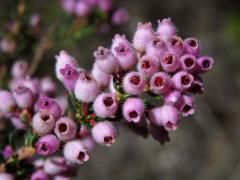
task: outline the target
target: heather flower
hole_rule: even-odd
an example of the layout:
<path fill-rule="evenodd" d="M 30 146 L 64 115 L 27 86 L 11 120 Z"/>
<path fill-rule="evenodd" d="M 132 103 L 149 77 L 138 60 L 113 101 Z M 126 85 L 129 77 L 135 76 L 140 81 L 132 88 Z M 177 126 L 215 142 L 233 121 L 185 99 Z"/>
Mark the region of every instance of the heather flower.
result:
<path fill-rule="evenodd" d="M 183 95 L 183 100 L 178 106 L 178 108 L 184 117 L 194 114 L 195 110 L 193 99 L 192 97 L 187 95 Z"/>
<path fill-rule="evenodd" d="M 202 57 L 198 58 L 196 62 L 197 62 L 197 72 L 201 73 L 206 72 L 212 69 L 214 63 L 214 59 L 212 57 L 206 56 L 200 56 Z"/>
<path fill-rule="evenodd" d="M 173 105 L 179 104 L 182 100 L 182 96 L 180 91 L 174 90 L 170 90 L 169 92 L 165 94 L 163 98 L 165 103 L 166 104 L 171 105 L 175 106 Z"/>
<path fill-rule="evenodd" d="M 79 72 L 75 69 L 73 68 L 68 64 L 66 64 L 64 68 L 60 69 L 60 72 L 63 77 L 64 77 L 63 80 L 64 85 L 68 91 L 72 91 L 74 88 L 76 82 L 79 76 Z"/>
<path fill-rule="evenodd" d="M 11 117 L 11 119 L 10 119 L 13 126 L 17 129 L 21 130 L 25 130 L 27 127 L 26 123 L 25 123 L 18 117 L 13 117 L 15 116 Z"/>
<path fill-rule="evenodd" d="M 21 83 L 15 86 L 16 87 L 20 85 L 20 86 L 24 86 L 30 89 L 34 96 L 35 97 L 37 97 L 39 93 L 39 81 L 36 79 L 32 79 L 29 77 L 26 78 L 21 81 L 18 82 Z"/>
<path fill-rule="evenodd" d="M 34 160 L 33 164 L 36 169 L 42 169 L 44 165 L 45 160 L 43 159 L 38 159 Z"/>
<path fill-rule="evenodd" d="M 112 6 L 112 0 L 98 0 L 98 5 L 99 9 L 105 12 L 107 12 L 111 10 Z"/>
<path fill-rule="evenodd" d="M 171 77 L 166 73 L 162 72 L 158 72 L 154 74 L 151 78 L 149 83 L 150 85 L 150 90 L 157 94 L 163 94 L 168 92 L 172 86 L 172 84 Z"/>
<path fill-rule="evenodd" d="M 116 25 L 120 25 L 126 22 L 129 18 L 129 16 L 126 10 L 121 8 L 116 10 L 115 10 L 112 16 L 112 20 L 111 18 L 112 24 Z"/>
<path fill-rule="evenodd" d="M 99 47 L 98 47 L 97 51 L 94 52 L 94 57 L 96 58 L 96 62 L 100 69 L 104 72 L 108 74 L 110 74 L 115 71 L 118 67 L 118 62 L 116 58 L 109 49 L 105 48 L 101 46 Z"/>
<path fill-rule="evenodd" d="M 6 145 L 3 150 L 2 153 L 2 154 L 4 158 L 4 159 L 8 159 L 9 158 L 14 154 L 14 150 L 13 150 L 12 146 L 8 145 Z"/>
<path fill-rule="evenodd" d="M 75 11 L 76 15 L 81 17 L 88 16 L 90 14 L 91 8 L 90 4 L 87 2 L 83 0 L 79 0 L 81 1 L 77 1 L 75 5 Z"/>
<path fill-rule="evenodd" d="M 115 47 L 114 50 L 115 53 L 114 53 L 117 59 L 119 65 L 122 69 L 127 70 L 131 68 L 135 65 L 137 61 L 137 57 L 134 51 L 129 45 L 125 43 L 126 44 L 122 43 L 119 43 L 118 46 Z"/>
<path fill-rule="evenodd" d="M 161 118 L 161 107 L 155 107 L 151 109 L 150 109 L 148 114 L 150 122 L 151 122 L 156 125 L 159 126 L 163 126 L 163 124 Z"/>
<path fill-rule="evenodd" d="M 55 121 L 53 117 L 50 113 L 49 111 L 41 111 L 37 113 L 33 116 L 32 123 L 32 125 L 35 132 L 40 135 L 44 135 L 49 133 L 53 130 L 55 123 Z"/>
<path fill-rule="evenodd" d="M 142 23 L 138 23 L 138 26 L 133 38 L 133 46 L 136 50 L 140 52 L 144 52 L 146 47 L 147 47 L 148 43 L 150 42 L 153 35 L 152 25 L 151 23 L 147 23 L 143 24 Z"/>
<path fill-rule="evenodd" d="M 26 87 L 22 86 L 19 86 L 14 90 L 13 95 L 17 105 L 21 108 L 30 108 L 32 106 L 33 102 L 33 95 L 30 89 Z"/>
<path fill-rule="evenodd" d="M 163 41 L 161 40 L 160 36 L 152 36 L 151 40 L 148 44 L 146 48 L 146 52 L 147 56 L 153 56 L 159 60 L 160 59 L 162 54 L 164 53 L 165 49 L 165 45 Z"/>
<path fill-rule="evenodd" d="M 31 176 L 31 180 L 49 180 L 50 179 L 48 175 L 42 170 L 38 170 L 34 172 Z"/>
<path fill-rule="evenodd" d="M 96 115 L 103 118 L 112 116 L 116 113 L 118 106 L 118 104 L 116 98 L 114 94 L 106 93 L 102 93 L 96 98 L 93 104 L 93 108 Z"/>
<path fill-rule="evenodd" d="M 44 163 L 44 164 L 43 168 L 45 172 L 49 175 L 53 176 L 63 172 L 67 170 L 68 168 L 66 161 L 63 157 L 50 157 L 49 159 L 48 157 Z"/>
<path fill-rule="evenodd" d="M 178 36 L 174 36 L 170 38 L 167 44 L 167 48 L 169 52 L 175 53 L 177 56 L 181 56 L 183 54 L 184 50 L 183 40 L 179 37 Z"/>
<path fill-rule="evenodd" d="M 61 108 L 62 113 L 63 115 L 66 111 L 68 107 L 67 96 L 63 95 L 56 97 L 55 99 L 57 103 L 58 103 Z"/>
<path fill-rule="evenodd" d="M 82 164 L 87 161 L 89 160 L 89 155 L 88 155 L 86 147 L 80 142 L 82 141 L 76 140 L 71 140 L 73 141 L 68 141 L 64 146 L 63 153 L 65 158 L 69 163 L 74 164 Z"/>
<path fill-rule="evenodd" d="M 194 78 L 193 82 L 192 83 L 191 87 L 189 91 L 194 94 L 202 94 L 204 91 L 203 81 L 200 76 L 195 75 Z"/>
<path fill-rule="evenodd" d="M 10 54 L 14 52 L 16 48 L 16 43 L 11 39 L 7 38 L 3 38 L 2 40 L 1 38 L 0 45 L 0 50 L 5 53 L 9 53 Z"/>
<path fill-rule="evenodd" d="M 67 13 L 72 14 L 74 12 L 76 3 L 75 0 L 61 0 L 61 4 L 63 8 Z"/>
<path fill-rule="evenodd" d="M 42 155 L 47 156 L 45 155 L 49 155 L 55 153 L 58 149 L 60 145 L 60 143 L 58 139 L 57 139 L 55 135 L 49 134 L 47 135 L 46 135 L 42 137 L 37 141 L 35 145 L 36 149 L 36 153 Z"/>
<path fill-rule="evenodd" d="M 14 178 L 11 174 L 2 172 L 0 172 L 0 179 L 3 180 L 14 180 Z"/>
<path fill-rule="evenodd" d="M 158 25 L 157 32 L 158 34 L 162 39 L 163 40 L 166 42 L 173 36 L 176 35 L 176 31 L 177 31 L 175 26 L 174 25 L 171 20 L 171 18 L 166 18 L 162 20 L 163 21 L 158 20 Z"/>
<path fill-rule="evenodd" d="M 182 69 L 186 71 L 191 73 L 195 72 L 196 68 L 196 60 L 195 56 L 188 54 L 183 55 L 180 59 L 180 61 Z"/>
<path fill-rule="evenodd" d="M 5 113 L 11 112 L 15 106 L 16 104 L 16 103 L 11 93 L 7 91 L 0 90 L 0 102 L 4 102 L 5 103 L 0 103 L 0 111 L 4 112 Z"/>
<path fill-rule="evenodd" d="M 153 56 L 144 56 L 139 60 L 138 65 L 138 71 L 145 76 L 149 77 L 150 76 L 157 72 L 158 68 L 158 60 Z"/>
<path fill-rule="evenodd" d="M 106 73 L 102 71 L 96 63 L 96 61 L 93 66 L 93 68 L 91 72 L 92 77 L 96 80 L 98 85 L 99 89 L 107 87 L 110 81 L 111 77 L 111 75 Z"/>
<path fill-rule="evenodd" d="M 112 40 L 111 51 L 116 57 L 116 53 L 115 48 L 119 46 L 119 44 L 122 44 L 126 46 L 127 47 L 131 47 L 131 45 L 129 41 L 127 40 L 125 35 L 122 35 L 116 34 Z"/>
<path fill-rule="evenodd" d="M 197 57 L 199 55 L 200 49 L 200 45 L 198 41 L 197 40 L 197 39 L 190 37 L 191 38 L 186 38 L 184 41 L 184 47 L 186 52 L 193 55 Z"/>
<path fill-rule="evenodd" d="M 13 65 L 11 71 L 11 75 L 12 73 L 13 78 L 17 78 L 18 79 L 23 78 L 27 75 L 28 71 L 28 63 L 26 61 L 22 60 L 20 60 L 16 61 Z"/>
<path fill-rule="evenodd" d="M 87 102 L 86 103 L 94 101 L 97 95 L 98 87 L 96 80 L 94 79 L 89 75 L 84 73 L 82 76 L 81 74 L 75 85 L 74 92 L 75 95 L 77 99 L 83 102 Z"/>
<path fill-rule="evenodd" d="M 132 95 L 137 95 L 143 92 L 144 90 L 145 85 L 145 81 L 141 73 L 137 72 L 132 72 L 128 73 L 124 78 L 123 81 L 123 87 L 124 91 Z"/>
<path fill-rule="evenodd" d="M 104 121 L 97 123 L 92 129 L 92 135 L 95 141 L 100 144 L 111 147 L 112 145 L 115 141 L 115 139 L 117 135 L 117 131 L 116 129 L 111 122 L 105 121 Z"/>
<path fill-rule="evenodd" d="M 131 122 L 132 122 L 136 123 L 140 121 L 143 115 L 144 111 L 144 104 L 142 100 L 138 98 L 129 98 L 124 102 L 123 107 L 123 115 L 126 121 Z"/>
<path fill-rule="evenodd" d="M 56 75 L 59 80 L 62 81 L 64 80 L 64 77 L 60 72 L 61 69 L 65 68 L 66 64 L 68 64 L 73 68 L 77 68 L 78 66 L 75 58 L 73 57 L 64 50 L 61 50 L 59 54 L 60 55 L 55 55 L 56 61 L 57 59 L 56 66 Z"/>
<path fill-rule="evenodd" d="M 188 90 L 191 86 L 192 82 L 193 82 L 194 78 L 191 74 L 186 72 L 187 71 L 181 71 L 173 75 L 172 80 L 174 85 L 176 89 L 180 91 L 184 91 Z"/>
<path fill-rule="evenodd" d="M 163 53 L 160 59 L 161 66 L 164 71 L 169 72 L 175 72 L 179 69 L 180 65 L 179 60 L 176 54 L 166 51 L 167 52 Z"/>
<path fill-rule="evenodd" d="M 50 112 L 54 119 L 56 120 L 60 118 L 62 113 L 61 107 L 60 106 L 54 99 L 42 96 L 43 97 L 40 97 L 36 104 L 36 110 L 39 111 L 45 110 Z"/>
<path fill-rule="evenodd" d="M 57 136 L 59 139 L 64 141 L 73 139 L 75 136 L 77 131 L 77 127 L 75 122 L 71 119 L 69 118 L 63 117 L 61 118 L 56 122 L 54 131 Z"/>
<path fill-rule="evenodd" d="M 49 77 L 43 77 L 45 78 L 41 79 L 40 84 L 40 92 L 45 95 L 52 96 L 54 96 L 56 93 L 56 85 L 54 81 Z"/>

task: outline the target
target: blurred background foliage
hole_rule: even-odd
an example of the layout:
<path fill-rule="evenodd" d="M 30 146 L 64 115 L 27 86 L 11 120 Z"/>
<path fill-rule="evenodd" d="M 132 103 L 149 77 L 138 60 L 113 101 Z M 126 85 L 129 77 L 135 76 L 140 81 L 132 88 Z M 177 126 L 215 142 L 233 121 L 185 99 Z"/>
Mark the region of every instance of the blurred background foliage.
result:
<path fill-rule="evenodd" d="M 218 180 L 236 180 L 240 179 L 240 102 L 240 1 L 236 0 L 133 0 L 120 0 L 116 2 L 128 10 L 130 17 L 130 21 L 125 25 L 117 28 L 113 28 L 107 33 L 103 35 L 99 34 L 92 35 L 79 39 L 77 35 L 72 38 L 66 38 L 62 39 L 44 54 L 35 74 L 40 77 L 47 74 L 54 77 L 54 65 L 55 61 L 54 56 L 62 49 L 66 49 L 77 58 L 82 67 L 90 69 L 94 59 L 92 53 L 100 45 L 110 47 L 112 37 L 116 33 L 124 33 L 131 39 L 136 27 L 137 22 L 141 22 L 150 21 L 155 22 L 159 19 L 170 16 L 178 28 L 180 35 L 184 37 L 193 36 L 198 38 L 201 42 L 203 48 L 202 53 L 215 57 L 215 66 L 212 71 L 204 76 L 205 86 L 206 93 L 200 97 L 196 97 L 196 113 L 192 118 L 183 119 L 178 130 L 170 134 L 171 141 L 162 146 L 155 141 L 138 137 L 128 130 L 121 127 L 119 129 L 119 137 L 116 144 L 111 148 L 107 148 L 98 146 L 91 156 L 91 160 L 79 169 L 78 179 L 91 180 L 97 179 L 110 180 L 144 180 L 148 179 L 155 180 L 195 179 Z M 53 23 L 67 17 L 61 10 L 57 0 L 40 0 L 42 1 L 32 0 L 30 4 L 30 10 L 41 14 L 44 24 L 41 25 L 45 28 Z M 10 18 L 15 16 L 15 11 L 16 1 L 12 0 L 1 0 L 0 13 L 1 24 Z M 31 62 L 32 56 L 24 58 Z M 60 91 L 65 89 L 61 86 Z M 5 27 L 0 27 L 0 31 Z M 35 47 L 30 47 L 29 51 Z"/>

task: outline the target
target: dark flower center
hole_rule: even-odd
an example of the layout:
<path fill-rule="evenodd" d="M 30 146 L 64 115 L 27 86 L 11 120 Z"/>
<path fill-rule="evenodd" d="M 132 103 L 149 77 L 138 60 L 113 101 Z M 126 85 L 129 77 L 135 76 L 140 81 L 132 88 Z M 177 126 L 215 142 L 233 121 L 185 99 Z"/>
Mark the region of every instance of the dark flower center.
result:
<path fill-rule="evenodd" d="M 173 56 L 169 55 L 165 57 L 164 62 L 166 64 L 172 64 L 173 60 Z"/>
<path fill-rule="evenodd" d="M 108 107 L 112 105 L 113 103 L 114 102 L 112 97 L 106 97 L 106 99 L 105 97 L 103 101 L 104 103 L 107 107 Z"/>
<path fill-rule="evenodd" d="M 199 93 L 203 92 L 202 91 L 202 89 L 200 85 L 198 84 L 194 84 L 191 89 L 191 90 L 194 94 Z"/>
<path fill-rule="evenodd" d="M 210 64 L 211 63 L 207 60 L 204 60 L 202 64 L 204 66 L 202 67 L 206 69 L 209 68 Z"/>
<path fill-rule="evenodd" d="M 178 39 L 177 38 L 173 38 L 171 42 L 171 43 L 174 47 L 178 41 Z"/>
<path fill-rule="evenodd" d="M 133 118 L 137 118 L 138 117 L 138 113 L 134 110 L 134 111 L 129 112 L 129 117 Z"/>
<path fill-rule="evenodd" d="M 42 120 L 45 121 L 49 120 L 50 119 L 50 115 L 48 114 L 42 114 L 41 117 Z"/>
<path fill-rule="evenodd" d="M 67 125 L 64 123 L 60 123 L 58 127 L 60 133 L 61 132 L 66 132 L 67 130 Z"/>
<path fill-rule="evenodd" d="M 49 106 L 49 102 L 48 101 L 44 101 L 43 104 L 44 108 L 45 107 Z"/>
<path fill-rule="evenodd" d="M 187 113 L 191 108 L 192 107 L 188 105 L 184 105 L 183 109 L 181 110 L 185 113 Z"/>
<path fill-rule="evenodd" d="M 113 137 L 111 136 L 105 136 L 104 138 L 104 142 L 107 143 L 111 143 L 113 141 Z"/>
<path fill-rule="evenodd" d="M 85 153 L 81 151 L 80 151 L 78 155 L 77 159 L 81 161 L 84 159 L 85 155 Z"/>
<path fill-rule="evenodd" d="M 155 86 L 160 87 L 164 85 L 164 81 L 162 77 L 156 77 L 154 81 Z"/>
<path fill-rule="evenodd" d="M 144 60 L 142 63 L 142 68 L 147 69 L 151 67 L 150 62 L 148 60 Z"/>
<path fill-rule="evenodd" d="M 70 76 L 71 75 L 71 71 L 69 69 L 66 73 L 66 76 Z"/>
<path fill-rule="evenodd" d="M 187 43 L 189 46 L 194 48 L 197 47 L 197 42 L 196 41 L 192 39 L 193 40 L 189 40 Z"/>
<path fill-rule="evenodd" d="M 190 67 L 193 66 L 194 62 L 195 61 L 191 58 L 187 58 L 184 60 L 184 65 L 185 63 L 186 67 Z"/>
<path fill-rule="evenodd" d="M 188 75 L 185 75 L 181 77 L 181 81 L 183 85 L 188 85 L 190 83 L 190 79 Z"/>
<path fill-rule="evenodd" d="M 131 83 L 135 85 L 139 85 L 140 81 L 141 81 L 140 77 L 136 76 L 132 76 L 130 79 Z"/>
<path fill-rule="evenodd" d="M 47 151 L 48 149 L 49 148 L 45 145 L 47 144 L 42 144 L 41 149 L 43 151 Z"/>

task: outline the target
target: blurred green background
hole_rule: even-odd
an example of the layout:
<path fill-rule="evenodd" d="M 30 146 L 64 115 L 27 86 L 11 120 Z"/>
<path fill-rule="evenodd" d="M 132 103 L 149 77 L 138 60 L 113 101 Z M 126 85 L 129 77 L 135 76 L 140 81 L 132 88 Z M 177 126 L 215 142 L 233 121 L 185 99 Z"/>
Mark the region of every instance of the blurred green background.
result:
<path fill-rule="evenodd" d="M 82 166 L 79 170 L 78 179 L 91 180 L 163 180 L 187 179 L 202 180 L 240 180 L 240 1 L 236 0 L 132 0 L 119 0 L 117 3 L 128 10 L 130 17 L 129 23 L 120 28 L 115 28 L 105 35 L 93 35 L 89 37 L 81 39 L 81 41 L 71 41 L 65 40 L 57 45 L 45 54 L 41 62 L 36 75 L 41 77 L 47 73 L 54 77 L 54 56 L 61 49 L 66 49 L 77 58 L 82 67 L 89 69 L 94 60 L 92 53 L 99 45 L 110 47 L 112 38 L 115 33 L 125 33 L 131 40 L 134 33 L 137 22 L 144 22 L 149 21 L 154 22 L 155 28 L 157 19 L 161 19 L 167 17 L 171 17 L 178 29 L 179 34 L 183 37 L 193 36 L 198 38 L 202 45 L 202 54 L 207 54 L 215 58 L 215 65 L 212 71 L 203 76 L 205 84 L 205 93 L 201 96 L 196 96 L 196 112 L 194 116 L 182 119 L 179 129 L 175 132 L 170 133 L 171 142 L 167 143 L 163 146 L 150 138 L 144 139 L 123 128 L 119 128 L 119 136 L 115 145 L 111 148 L 97 146 L 91 157 L 90 161 Z M 40 13 L 52 8 L 59 8 L 57 0 L 48 1 L 44 0 L 39 1 L 35 0 L 35 10 Z M 8 9 L 14 1 L 5 0 L 1 0 L 0 15 L 4 16 L 8 15 Z M 55 17 L 61 18 L 62 13 L 57 11 L 57 13 L 50 12 L 43 17 L 49 22 L 53 21 Z"/>

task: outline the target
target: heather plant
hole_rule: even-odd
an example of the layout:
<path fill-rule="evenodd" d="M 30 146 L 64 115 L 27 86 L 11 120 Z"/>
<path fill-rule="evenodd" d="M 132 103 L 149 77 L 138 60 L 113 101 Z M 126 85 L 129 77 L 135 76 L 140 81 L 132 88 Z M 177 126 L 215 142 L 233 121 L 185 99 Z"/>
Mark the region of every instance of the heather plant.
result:
<path fill-rule="evenodd" d="M 124 35 L 115 34 L 110 48 L 99 46 L 93 54 L 94 62 L 90 72 L 80 67 L 76 59 L 68 52 L 62 49 L 55 57 L 56 61 L 55 70 L 56 76 L 66 89 L 66 94 L 62 96 L 56 96 L 56 83 L 49 78 L 40 79 L 29 76 L 27 62 L 21 60 L 14 63 L 12 67 L 12 77 L 8 84 L 8 89 L 0 91 L 0 107 L 0 116 L 6 121 L 10 121 L 13 127 L 1 152 L 0 179 L 30 179 L 35 180 L 40 179 L 44 180 L 51 179 L 70 179 L 75 175 L 78 167 L 91 159 L 91 152 L 94 148 L 95 143 L 110 147 L 116 142 L 118 134 L 117 128 L 119 124 L 123 124 L 139 135 L 146 137 L 150 136 L 162 144 L 170 140 L 168 133 L 177 130 L 182 117 L 186 117 L 194 114 L 195 108 L 193 95 L 204 93 L 204 85 L 201 75 L 209 71 L 213 66 L 214 62 L 213 58 L 201 54 L 200 44 L 198 40 L 192 37 L 183 39 L 176 34 L 177 30 L 170 18 L 159 20 L 157 30 L 153 29 L 151 23 L 139 23 L 134 34 L 132 42 Z"/>

